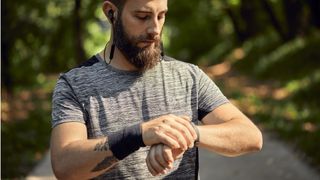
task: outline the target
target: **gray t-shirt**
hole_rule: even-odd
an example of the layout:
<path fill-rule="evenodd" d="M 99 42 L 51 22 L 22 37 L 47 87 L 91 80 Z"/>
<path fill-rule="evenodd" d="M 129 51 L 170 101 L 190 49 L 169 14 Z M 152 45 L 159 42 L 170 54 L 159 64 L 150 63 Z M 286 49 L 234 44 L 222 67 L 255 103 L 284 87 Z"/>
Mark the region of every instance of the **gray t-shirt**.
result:
<path fill-rule="evenodd" d="M 95 138 L 108 136 L 108 134 L 119 130 L 125 127 L 150 120 L 166 114 L 185 115 L 191 118 L 196 123 L 212 110 L 228 101 L 211 79 L 200 69 L 197 66 L 179 61 L 169 57 L 165 57 L 156 67 L 143 73 L 125 71 L 113 68 L 100 58 L 100 56 L 95 55 L 84 64 L 65 73 L 60 75 L 53 94 L 52 119 L 52 127 L 68 122 L 77 122 L 85 124 L 87 128 L 88 138 Z M 196 147 L 186 151 L 181 159 L 175 161 L 173 169 L 166 175 L 154 177 L 149 173 L 145 161 L 149 147 L 144 147 L 131 154 L 121 161 L 109 171 L 98 177 L 97 179 L 190 179 L 195 179 L 198 175 L 198 156 Z"/>

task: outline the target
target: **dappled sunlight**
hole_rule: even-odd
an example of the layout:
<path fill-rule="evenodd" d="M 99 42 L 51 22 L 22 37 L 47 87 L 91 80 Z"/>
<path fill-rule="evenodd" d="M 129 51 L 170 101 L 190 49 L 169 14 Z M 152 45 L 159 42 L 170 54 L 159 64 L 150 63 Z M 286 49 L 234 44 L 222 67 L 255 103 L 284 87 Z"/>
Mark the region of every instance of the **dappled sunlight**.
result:
<path fill-rule="evenodd" d="M 45 91 L 41 89 L 38 89 L 33 91 L 31 90 L 22 90 L 14 95 L 9 99 L 7 98 L 3 98 L 1 103 L 2 107 L 2 114 L 1 121 L 5 122 L 18 121 L 24 120 L 28 118 L 30 112 L 36 110 L 50 111 L 51 107 L 51 103 L 47 101 L 49 94 Z"/>
<path fill-rule="evenodd" d="M 304 131 L 306 131 L 312 133 L 316 132 L 318 129 L 317 125 L 313 123 L 309 122 L 305 122 L 307 123 L 303 123 L 302 127 Z"/>
<path fill-rule="evenodd" d="M 232 54 L 234 60 L 240 60 L 244 58 L 245 56 L 245 52 L 243 48 L 238 48 L 234 49 L 234 50 Z"/>
<path fill-rule="evenodd" d="M 23 90 L 19 93 L 18 98 L 19 99 L 23 101 L 26 101 L 31 99 L 31 92 L 29 91 Z"/>
<path fill-rule="evenodd" d="M 270 90 L 271 91 L 269 87 L 268 89 L 268 87 L 264 85 L 261 85 L 257 87 L 247 86 L 248 87 L 243 87 L 243 92 L 248 95 L 256 94 L 262 97 L 264 97 L 270 94 Z"/>
<path fill-rule="evenodd" d="M 283 88 L 279 88 L 279 89 L 274 90 L 272 94 L 272 97 L 276 100 L 282 100 L 288 97 L 289 95 L 289 91 L 287 89 Z"/>
<path fill-rule="evenodd" d="M 270 83 L 265 83 L 265 84 L 250 80 L 245 76 L 238 73 L 233 70 L 231 72 L 231 64 L 227 62 L 226 62 L 205 68 L 204 69 L 208 76 L 214 79 L 220 80 L 224 85 L 228 87 L 229 88 L 225 90 L 229 92 L 229 89 L 240 89 L 244 94 L 249 95 L 254 94 L 260 97 L 261 98 L 271 97 L 277 100 L 281 100 L 287 98 L 290 94 L 288 90 L 284 88 L 278 88 L 273 86 L 272 87 Z"/>
<path fill-rule="evenodd" d="M 289 54 L 294 52 L 300 50 L 305 47 L 306 43 L 304 38 L 299 38 L 295 40 L 293 40 L 293 41 L 283 45 L 274 50 L 273 52 L 267 55 L 261 56 L 261 59 L 259 60 L 258 61 L 255 71 L 259 72 L 263 71 L 278 61 L 284 60 L 284 57 L 289 55 Z"/>
<path fill-rule="evenodd" d="M 320 1 L 313 0 L 305 1 L 277 1 L 273 0 L 253 1 L 230 0 L 226 1 L 211 0 L 203 1 L 186 0 L 181 3 L 174 1 L 168 1 L 168 11 L 162 37 L 164 48 L 164 54 L 177 59 L 199 65 L 231 101 L 260 126 L 277 132 L 279 136 L 289 140 L 301 150 L 320 168 L 320 127 L 320 23 L 318 7 Z M 2 1 L 3 19 L 1 59 L 2 71 L 1 127 L 3 136 L 2 143 L 2 151 L 4 155 L 3 177 L 7 179 L 22 178 L 32 168 L 34 161 L 40 159 L 49 146 L 51 99 L 53 89 L 61 72 L 65 72 L 102 50 L 111 36 L 112 27 L 102 9 L 102 1 L 32 1 Z M 274 161 L 266 161 L 269 166 Z"/>
<path fill-rule="evenodd" d="M 208 76 L 212 78 L 216 77 L 217 76 L 222 76 L 229 72 L 231 67 L 230 64 L 231 63 L 224 62 L 213 66 L 207 67 L 205 70 Z"/>
<path fill-rule="evenodd" d="M 292 141 L 294 145 L 300 148 L 312 158 L 312 162 L 318 167 L 320 162 L 319 147 L 316 142 L 318 142 L 320 137 L 320 126 L 319 121 L 320 113 L 319 108 L 320 104 L 319 97 L 320 88 L 319 53 L 319 36 L 315 37 L 312 36 L 308 37 L 295 39 L 286 43 L 280 43 L 275 39 L 263 37 L 257 38 L 247 42 L 240 48 L 236 48 L 227 55 L 224 63 L 207 68 L 209 75 L 219 86 L 224 94 L 238 107 L 255 122 L 261 123 L 261 127 L 277 131 L 280 136 Z M 226 72 L 225 67 L 228 67 Z"/>
<path fill-rule="evenodd" d="M 8 115 L 9 109 L 9 104 L 8 102 L 4 102 L 2 99 L 1 104 L 1 122 L 4 121 L 4 122 L 8 121 L 9 117 L 9 113 Z"/>
<path fill-rule="evenodd" d="M 40 87 L 28 88 L 21 88 L 9 96 L 6 91 L 2 90 L 2 102 L 1 100 L 2 109 L 1 124 L 2 122 L 1 134 L 7 138 L 2 139 L 2 153 L 8 154 L 9 158 L 5 158 L 1 161 L 6 164 L 5 170 L 10 174 L 18 173 L 23 174 L 27 174 L 33 168 L 34 164 L 41 160 L 49 145 L 50 128 L 51 92 L 53 88 L 53 85 L 56 81 L 56 76 L 47 76 Z M 9 156 L 10 154 L 14 154 L 14 156 Z M 17 154 L 12 152 L 20 152 Z"/>

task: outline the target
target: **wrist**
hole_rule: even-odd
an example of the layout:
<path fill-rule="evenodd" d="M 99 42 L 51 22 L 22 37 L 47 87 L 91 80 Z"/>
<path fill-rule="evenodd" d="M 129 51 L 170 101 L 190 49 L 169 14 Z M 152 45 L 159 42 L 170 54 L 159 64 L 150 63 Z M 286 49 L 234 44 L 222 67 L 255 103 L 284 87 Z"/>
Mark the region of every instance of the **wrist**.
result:
<path fill-rule="evenodd" d="M 141 147 L 145 147 L 142 137 L 141 125 L 139 124 L 135 124 L 135 125 L 127 127 L 121 130 L 111 134 L 108 136 L 109 144 L 111 150 L 113 154 L 117 159 L 121 160 L 128 156 L 130 154 L 136 151 Z"/>
<path fill-rule="evenodd" d="M 193 127 L 196 133 L 197 137 L 194 142 L 194 145 L 197 146 L 198 146 L 198 145 L 200 142 L 200 133 L 198 128 L 192 121 L 191 124 Z"/>

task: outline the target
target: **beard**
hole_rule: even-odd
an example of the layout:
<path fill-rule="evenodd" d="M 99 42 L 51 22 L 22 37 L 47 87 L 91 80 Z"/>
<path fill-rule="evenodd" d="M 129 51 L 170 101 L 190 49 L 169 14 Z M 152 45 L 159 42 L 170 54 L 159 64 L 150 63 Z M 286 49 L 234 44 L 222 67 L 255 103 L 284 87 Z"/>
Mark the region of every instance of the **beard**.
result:
<path fill-rule="evenodd" d="M 160 37 L 155 37 L 151 34 L 142 35 L 138 36 L 129 36 L 125 31 L 120 17 L 115 23 L 115 31 L 114 37 L 115 35 L 114 42 L 116 47 L 118 48 L 131 64 L 135 66 L 139 71 L 143 72 L 156 66 L 160 60 L 162 45 L 160 40 L 161 34 Z M 138 43 L 145 41 L 154 41 L 154 46 L 147 46 L 142 48 L 138 47 Z"/>

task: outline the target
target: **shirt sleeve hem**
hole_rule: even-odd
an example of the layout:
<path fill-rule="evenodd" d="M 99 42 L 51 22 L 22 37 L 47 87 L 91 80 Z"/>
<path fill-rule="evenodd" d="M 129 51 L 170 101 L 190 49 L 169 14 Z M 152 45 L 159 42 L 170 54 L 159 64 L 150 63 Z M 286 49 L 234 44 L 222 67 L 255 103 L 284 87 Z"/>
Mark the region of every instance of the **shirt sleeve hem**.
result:
<path fill-rule="evenodd" d="M 85 124 L 85 122 L 84 121 L 74 120 L 63 120 L 65 121 L 61 121 L 53 122 L 51 127 L 52 129 L 57 126 L 61 124 L 74 122 L 77 123 Z"/>

